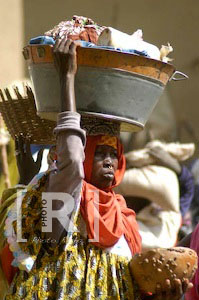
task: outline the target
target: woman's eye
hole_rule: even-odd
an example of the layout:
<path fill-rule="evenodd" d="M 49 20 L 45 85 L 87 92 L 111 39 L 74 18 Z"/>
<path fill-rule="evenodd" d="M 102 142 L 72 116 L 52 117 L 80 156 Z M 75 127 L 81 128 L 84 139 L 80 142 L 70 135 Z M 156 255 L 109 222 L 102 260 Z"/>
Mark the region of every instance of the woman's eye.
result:
<path fill-rule="evenodd" d="M 111 157 L 115 159 L 116 157 L 117 159 L 117 152 L 113 152 L 112 154 L 111 152 Z"/>
<path fill-rule="evenodd" d="M 104 154 L 101 152 L 95 152 L 95 156 L 96 158 L 103 157 Z"/>
<path fill-rule="evenodd" d="M 109 153 L 108 153 L 101 151 L 96 151 L 94 157 L 96 159 L 103 159 L 108 156 L 113 159 L 117 159 L 117 151 Z"/>

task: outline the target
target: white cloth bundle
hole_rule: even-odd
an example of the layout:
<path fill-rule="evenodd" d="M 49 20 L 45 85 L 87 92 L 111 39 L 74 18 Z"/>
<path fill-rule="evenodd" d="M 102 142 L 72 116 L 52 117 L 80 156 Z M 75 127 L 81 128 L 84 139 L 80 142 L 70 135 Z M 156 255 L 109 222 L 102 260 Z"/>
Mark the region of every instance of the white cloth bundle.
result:
<path fill-rule="evenodd" d="M 147 199 L 156 204 L 163 210 L 179 212 L 179 184 L 177 176 L 173 171 L 167 168 L 160 166 L 151 165 L 140 168 L 133 168 L 126 170 L 124 177 L 121 184 L 116 188 L 116 192 L 122 194 L 124 197 L 127 196 L 139 197 Z"/>
<path fill-rule="evenodd" d="M 128 34 L 120 31 L 111 27 L 106 27 L 101 33 L 98 39 L 97 44 L 97 45 L 102 46 L 111 46 L 115 48 L 118 48 L 126 50 L 132 49 L 141 52 L 145 51 L 148 55 L 150 58 L 160 60 L 167 62 L 166 56 L 172 51 L 173 51 L 173 49 L 168 43 L 168 46 L 162 46 L 161 50 L 160 51 L 158 47 L 143 40 L 143 34 L 141 29 L 139 29 L 131 35 Z"/>
<path fill-rule="evenodd" d="M 181 224 L 181 214 L 173 211 L 156 211 L 155 213 L 155 208 L 153 204 L 151 204 L 140 211 L 137 215 L 137 220 L 139 227 L 139 232 L 142 238 L 142 248 L 144 249 L 157 247 L 166 248 L 175 246 L 177 239 L 178 232 L 180 228 Z"/>
<path fill-rule="evenodd" d="M 155 163 L 155 158 L 150 155 L 149 153 L 150 149 L 152 149 L 155 147 L 159 147 L 166 151 L 167 152 L 173 157 L 177 159 L 178 161 L 182 161 L 186 160 L 192 156 L 195 150 L 195 145 L 192 143 L 180 144 L 182 143 L 165 143 L 158 140 L 153 141 L 146 144 L 145 148 L 138 150 L 131 151 L 125 154 L 125 156 L 127 160 L 129 166 L 136 167 L 140 167 Z"/>
<path fill-rule="evenodd" d="M 142 248 L 163 247 L 173 247 L 177 239 L 178 232 L 181 224 L 181 215 L 179 205 L 180 200 L 179 189 L 179 184 L 177 176 L 172 170 L 161 166 L 150 165 L 140 168 L 132 168 L 126 171 L 122 183 L 116 188 L 116 192 L 121 194 L 125 197 L 126 196 L 138 197 L 147 199 L 151 201 L 151 204 L 143 208 L 136 216 L 139 226 L 139 231 L 142 237 Z"/>

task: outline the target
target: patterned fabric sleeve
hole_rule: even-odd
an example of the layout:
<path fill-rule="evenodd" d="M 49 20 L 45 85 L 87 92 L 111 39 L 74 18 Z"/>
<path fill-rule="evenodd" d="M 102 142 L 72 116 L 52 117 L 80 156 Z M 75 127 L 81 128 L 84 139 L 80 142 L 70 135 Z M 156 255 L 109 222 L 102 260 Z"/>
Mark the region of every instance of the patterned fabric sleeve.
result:
<path fill-rule="evenodd" d="M 17 204 L 20 200 L 16 202 L 11 211 L 7 221 L 6 230 L 7 239 L 10 245 L 10 249 L 13 253 L 15 258 L 13 265 L 25 270 L 30 271 L 32 268 L 41 248 L 41 245 L 45 244 L 46 235 L 42 230 L 42 192 L 47 192 L 51 193 L 56 192 L 64 192 L 70 194 L 75 200 L 79 199 L 82 178 L 84 177 L 83 166 L 84 155 L 85 133 L 80 127 L 80 115 L 75 112 L 63 112 L 58 115 L 57 125 L 54 131 L 57 137 L 57 148 L 58 158 L 57 169 L 44 174 L 37 184 L 28 188 L 24 195 L 21 195 L 22 204 L 21 207 L 21 230 L 22 241 L 18 241 L 16 235 L 20 230 L 17 226 Z M 62 226 L 59 232 L 59 228 L 55 231 L 57 241 L 61 235 L 63 230 Z"/>
<path fill-rule="evenodd" d="M 5 233 L 10 250 L 13 252 L 14 260 L 11 265 L 23 270 L 30 271 L 33 266 L 41 247 L 41 243 L 44 239 L 44 234 L 41 229 L 41 213 L 42 209 L 41 198 L 42 193 L 44 190 L 46 181 L 47 181 L 48 174 L 45 174 L 38 182 L 34 187 L 28 187 L 27 192 L 26 190 L 19 193 L 15 201 L 8 212 L 8 216 L 5 223 Z"/>

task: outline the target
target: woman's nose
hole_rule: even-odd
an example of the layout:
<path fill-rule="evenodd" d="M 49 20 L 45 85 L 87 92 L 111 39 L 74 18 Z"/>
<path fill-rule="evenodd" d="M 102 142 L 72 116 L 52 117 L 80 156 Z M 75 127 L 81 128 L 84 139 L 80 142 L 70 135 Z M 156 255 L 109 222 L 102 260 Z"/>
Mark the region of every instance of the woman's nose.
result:
<path fill-rule="evenodd" d="M 107 155 L 104 160 L 104 165 L 103 163 L 104 167 L 112 168 L 113 167 L 113 163 L 111 157 Z"/>

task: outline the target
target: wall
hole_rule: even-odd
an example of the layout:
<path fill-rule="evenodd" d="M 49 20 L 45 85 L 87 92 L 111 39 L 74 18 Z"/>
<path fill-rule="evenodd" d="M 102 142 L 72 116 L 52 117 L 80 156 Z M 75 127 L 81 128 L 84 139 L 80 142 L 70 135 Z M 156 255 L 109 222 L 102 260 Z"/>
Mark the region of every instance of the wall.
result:
<path fill-rule="evenodd" d="M 0 0 L 0 39 L 1 43 L 0 50 L 0 88 L 3 88 L 12 83 L 13 81 L 22 79 L 24 76 L 24 66 L 22 53 L 22 49 L 24 42 L 24 22 L 23 5 L 22 0 L 5 0 L 7 1 Z"/>
<path fill-rule="evenodd" d="M 0 87 L 4 86 L 14 80 L 22 78 L 25 71 L 21 51 L 22 47 L 27 44 L 30 38 L 42 34 L 62 20 L 70 19 L 73 14 L 88 16 L 92 18 L 100 24 L 115 27 L 123 31 L 130 33 L 139 28 L 143 29 L 144 37 L 145 40 L 159 46 L 168 42 L 172 44 L 174 51 L 171 55 L 174 59 L 176 69 L 185 73 L 189 76 L 188 80 L 177 82 L 171 82 L 168 86 L 168 94 L 179 124 L 183 118 L 186 120 L 186 126 L 190 125 L 194 129 L 195 138 L 199 140 L 199 134 L 196 129 L 199 128 L 198 109 L 199 105 L 198 100 L 199 59 L 198 54 L 199 42 L 197 32 L 199 16 L 199 2 L 195 0 L 169 0 L 165 1 L 153 0 L 131 1 L 133 0 L 102 0 L 98 1 L 94 0 L 77 1 L 63 0 L 9 0 L 5 1 L 1 0 L 3 9 L 3 19 L 0 17 L 1 27 L 5 29 L 1 33 L 1 38 L 4 42 L 1 48 L 0 62 L 1 66 L 0 73 Z M 181 126 L 182 141 L 188 142 L 194 140 L 185 127 Z M 167 123 L 171 120 L 165 120 Z M 8 27 L 4 25 L 8 23 Z"/>

